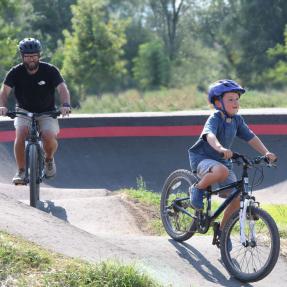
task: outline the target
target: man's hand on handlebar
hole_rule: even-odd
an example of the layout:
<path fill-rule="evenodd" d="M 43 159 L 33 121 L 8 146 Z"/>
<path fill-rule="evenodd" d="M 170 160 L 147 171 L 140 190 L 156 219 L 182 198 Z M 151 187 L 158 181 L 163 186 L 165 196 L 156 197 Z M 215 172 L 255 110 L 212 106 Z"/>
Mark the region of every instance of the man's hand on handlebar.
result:
<path fill-rule="evenodd" d="M 8 110 L 5 106 L 1 106 L 0 109 L 0 116 L 6 116 L 6 114 L 8 111 Z"/>
<path fill-rule="evenodd" d="M 63 117 L 68 116 L 69 116 L 69 115 L 71 112 L 71 107 L 68 105 L 63 105 L 60 107 L 60 111 Z"/>

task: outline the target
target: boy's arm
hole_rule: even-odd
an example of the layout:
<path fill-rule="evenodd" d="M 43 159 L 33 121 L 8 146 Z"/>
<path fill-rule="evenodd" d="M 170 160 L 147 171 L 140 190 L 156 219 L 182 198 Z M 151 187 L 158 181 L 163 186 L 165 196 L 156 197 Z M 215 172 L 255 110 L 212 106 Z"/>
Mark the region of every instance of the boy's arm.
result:
<path fill-rule="evenodd" d="M 224 148 L 220 143 L 216 137 L 213 133 L 209 133 L 205 135 L 206 137 L 206 139 L 210 146 L 214 148 L 217 152 L 225 154 L 224 155 L 223 159 L 228 159 L 232 157 L 233 154 L 231 150 Z"/>
<path fill-rule="evenodd" d="M 12 89 L 12 88 L 4 84 L 3 84 L 0 91 L 0 115 L 6 115 L 7 111 L 7 106 L 6 108 L 7 102 L 7 100 L 10 93 Z"/>
<path fill-rule="evenodd" d="M 250 146 L 261 154 L 266 156 L 268 159 L 269 160 L 273 162 L 274 161 L 277 159 L 277 156 L 273 153 L 269 151 L 260 139 L 256 136 L 254 136 L 248 143 Z"/>

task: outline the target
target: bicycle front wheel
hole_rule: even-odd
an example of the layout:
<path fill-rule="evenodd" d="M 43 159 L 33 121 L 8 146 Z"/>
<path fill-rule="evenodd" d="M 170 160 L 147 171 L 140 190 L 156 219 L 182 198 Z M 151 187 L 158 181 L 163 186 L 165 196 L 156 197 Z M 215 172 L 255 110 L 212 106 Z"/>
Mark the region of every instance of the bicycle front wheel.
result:
<path fill-rule="evenodd" d="M 174 240 L 179 241 L 184 241 L 188 239 L 195 233 L 196 228 L 196 220 L 184 212 L 185 211 L 195 216 L 195 211 L 190 205 L 190 194 L 189 194 L 191 186 L 197 181 L 196 177 L 189 171 L 180 169 L 182 170 L 177 170 L 170 174 L 164 184 L 161 196 L 161 216 L 162 222 L 166 231 Z"/>
<path fill-rule="evenodd" d="M 36 207 L 37 202 L 39 199 L 39 169 L 38 150 L 36 145 L 32 144 L 29 148 L 29 170 L 28 168 L 29 173 L 29 177 L 30 197 L 30 206 L 35 207 Z"/>
<path fill-rule="evenodd" d="M 229 219 L 224 228 L 221 238 L 221 255 L 225 266 L 231 275 L 243 282 L 253 282 L 261 280 L 271 272 L 278 260 L 280 248 L 280 238 L 277 226 L 272 217 L 265 211 L 255 207 L 253 207 L 247 211 L 247 215 L 244 224 L 244 236 L 241 230 L 241 237 L 240 234 L 240 223 L 239 212 L 237 212 Z"/>

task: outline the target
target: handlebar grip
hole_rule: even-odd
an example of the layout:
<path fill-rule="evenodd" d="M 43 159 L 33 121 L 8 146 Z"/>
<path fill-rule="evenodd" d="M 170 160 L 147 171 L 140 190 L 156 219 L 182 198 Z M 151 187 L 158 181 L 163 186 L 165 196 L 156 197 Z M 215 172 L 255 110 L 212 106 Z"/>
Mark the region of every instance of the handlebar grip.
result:
<path fill-rule="evenodd" d="M 233 154 L 231 158 L 232 159 L 237 159 L 241 157 L 241 155 L 239 153 L 235 152 L 233 152 Z M 225 153 L 221 152 L 219 153 L 222 158 L 224 158 L 224 154 Z"/>
<path fill-rule="evenodd" d="M 16 113 L 14 112 L 8 111 L 6 114 L 6 116 L 11 117 L 9 118 L 14 119 L 16 117 Z"/>
<path fill-rule="evenodd" d="M 239 153 L 235 152 L 233 152 L 232 159 L 237 159 L 241 157 L 241 155 Z"/>
<path fill-rule="evenodd" d="M 269 164 L 271 164 L 277 162 L 277 158 L 273 161 L 268 160 L 268 159 L 265 155 L 264 157 L 264 161 Z"/>
<path fill-rule="evenodd" d="M 54 112 L 52 116 L 52 118 L 56 118 L 61 115 L 61 111 L 59 110 L 58 110 Z"/>

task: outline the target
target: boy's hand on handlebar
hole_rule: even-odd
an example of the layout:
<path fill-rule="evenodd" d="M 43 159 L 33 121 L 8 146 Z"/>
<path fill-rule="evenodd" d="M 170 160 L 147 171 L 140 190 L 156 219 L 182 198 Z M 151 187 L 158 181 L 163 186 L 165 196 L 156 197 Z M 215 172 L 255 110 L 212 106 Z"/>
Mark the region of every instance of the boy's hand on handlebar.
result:
<path fill-rule="evenodd" d="M 271 163 L 276 161 L 277 159 L 277 157 L 274 153 L 268 152 L 265 154 L 265 156 L 268 160 L 270 163 L 271 161 Z"/>
<path fill-rule="evenodd" d="M 0 109 L 0 116 L 6 116 L 6 115 L 8 111 L 8 110 L 5 106 L 1 106 Z"/>
<path fill-rule="evenodd" d="M 220 153 L 222 153 L 222 157 L 225 159 L 228 159 L 232 158 L 233 154 L 234 153 L 230 150 L 222 147 L 220 150 Z"/>

